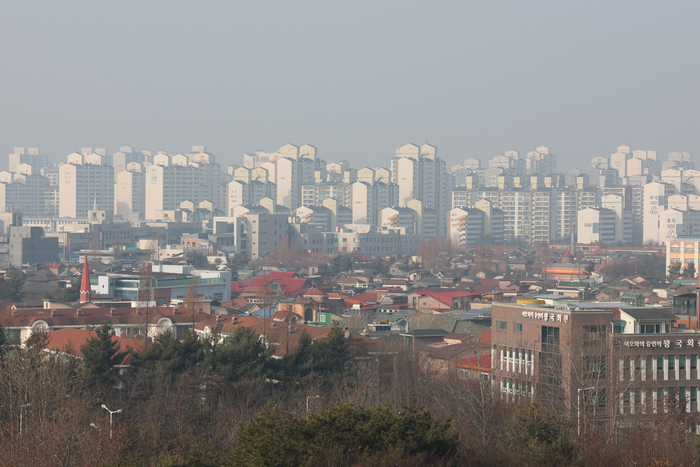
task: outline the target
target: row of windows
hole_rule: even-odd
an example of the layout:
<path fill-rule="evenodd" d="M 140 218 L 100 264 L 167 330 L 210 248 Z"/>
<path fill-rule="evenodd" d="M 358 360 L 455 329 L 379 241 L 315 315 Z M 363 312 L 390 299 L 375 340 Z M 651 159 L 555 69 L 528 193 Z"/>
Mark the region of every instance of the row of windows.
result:
<path fill-rule="evenodd" d="M 508 322 L 504 321 L 497 321 L 497 329 L 500 330 L 504 330 L 504 331 L 508 329 Z M 519 332 L 519 333 L 523 332 L 523 327 L 522 323 L 513 323 L 513 328 L 515 332 Z"/>

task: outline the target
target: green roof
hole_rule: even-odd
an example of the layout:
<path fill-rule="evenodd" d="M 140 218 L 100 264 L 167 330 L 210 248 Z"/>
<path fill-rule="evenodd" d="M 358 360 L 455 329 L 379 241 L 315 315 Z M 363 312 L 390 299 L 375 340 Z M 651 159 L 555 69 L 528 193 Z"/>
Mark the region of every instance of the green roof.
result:
<path fill-rule="evenodd" d="M 621 308 L 621 310 L 636 320 L 675 320 L 678 318 L 672 313 L 665 308 L 655 307 L 646 307 L 644 308 Z"/>

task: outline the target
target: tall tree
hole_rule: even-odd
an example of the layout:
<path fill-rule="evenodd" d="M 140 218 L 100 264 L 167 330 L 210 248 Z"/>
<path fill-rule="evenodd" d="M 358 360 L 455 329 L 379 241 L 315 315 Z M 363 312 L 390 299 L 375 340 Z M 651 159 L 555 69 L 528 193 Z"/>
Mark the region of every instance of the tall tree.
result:
<path fill-rule="evenodd" d="M 694 262 L 688 262 L 684 267 L 682 271 L 682 273 L 683 277 L 690 278 L 695 277 L 696 273 L 696 268 Z"/>
<path fill-rule="evenodd" d="M 447 466 L 456 461 L 458 446 L 457 436 L 451 433 L 451 420 L 439 421 L 414 403 L 404 406 L 398 415 L 393 414 L 389 405 L 364 408 L 345 403 L 336 404 L 321 412 L 304 417 L 285 416 L 280 410 L 268 405 L 242 429 L 232 459 L 235 465 L 300 465 L 304 466 L 327 465 L 430 465 L 440 462 Z"/>
<path fill-rule="evenodd" d="M 186 312 L 190 317 L 191 329 L 194 329 L 195 324 L 200 313 L 202 313 L 202 303 L 201 303 L 199 291 L 197 283 L 197 277 L 194 273 L 192 276 L 191 282 L 184 297 L 183 304 Z"/>
<path fill-rule="evenodd" d="M 113 367 L 121 363 L 128 352 L 120 352 L 120 346 L 116 341 L 111 339 L 111 327 L 105 323 L 96 331 L 97 336 L 91 338 L 84 344 L 80 347 L 88 377 L 93 381 L 101 385 L 105 385 L 111 381 Z"/>
<path fill-rule="evenodd" d="M 6 308 L 11 303 L 22 301 L 24 298 L 24 294 L 22 291 L 25 281 L 21 273 L 16 271 L 12 273 L 9 277 L 0 278 L 0 300 L 6 304 Z"/>
<path fill-rule="evenodd" d="M 681 263 L 671 263 L 668 267 L 668 277 L 669 281 L 672 281 L 680 276 L 682 268 L 682 267 Z"/>
<path fill-rule="evenodd" d="M 148 348 L 149 343 L 148 339 L 150 334 L 151 326 L 151 321 L 155 313 L 154 306 L 155 297 L 154 296 L 154 283 L 151 263 L 146 262 L 143 267 L 139 281 L 137 316 L 140 337 L 145 341 L 145 348 Z"/>

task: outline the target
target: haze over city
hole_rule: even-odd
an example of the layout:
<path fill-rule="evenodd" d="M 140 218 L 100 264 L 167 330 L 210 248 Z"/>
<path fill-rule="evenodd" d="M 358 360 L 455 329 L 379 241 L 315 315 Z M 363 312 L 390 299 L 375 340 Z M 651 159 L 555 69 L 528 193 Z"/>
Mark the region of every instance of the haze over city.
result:
<path fill-rule="evenodd" d="M 698 42 L 695 21 L 700 9 L 696 2 L 680 2 L 669 5 L 652 2 L 536 2 L 462 3 L 380 2 L 209 3 L 161 2 L 77 3 L 4 2 L 0 7 L 4 23 L 0 36 L 3 61 L 0 146 L 6 154 L 15 146 L 38 146 L 56 162 L 82 147 L 106 147 L 112 153 L 125 144 L 154 151 L 183 152 L 194 144 L 205 144 L 222 164 L 240 163 L 241 154 L 259 149 L 271 151 L 289 142 L 314 144 L 325 160 L 349 159 L 355 167 L 384 165 L 398 146 L 408 141 L 434 144 L 450 166 L 472 156 L 485 160 L 512 148 L 523 153 L 545 144 L 559 156 L 559 171 L 576 167 L 575 161 L 613 153 L 621 143 L 666 154 L 672 151 L 700 152 L 696 137 L 698 98 Z"/>

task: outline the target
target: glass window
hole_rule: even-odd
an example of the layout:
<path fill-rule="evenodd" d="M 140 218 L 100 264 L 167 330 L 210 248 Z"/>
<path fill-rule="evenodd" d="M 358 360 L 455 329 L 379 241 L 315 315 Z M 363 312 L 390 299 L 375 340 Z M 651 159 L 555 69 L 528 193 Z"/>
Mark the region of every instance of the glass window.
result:
<path fill-rule="evenodd" d="M 522 323 L 514 323 L 514 331 L 517 332 L 521 333 L 523 331 L 523 327 Z"/>
<path fill-rule="evenodd" d="M 675 356 L 673 355 L 669 355 L 668 358 L 668 363 L 669 371 L 671 371 L 675 369 Z"/>
<path fill-rule="evenodd" d="M 680 355 L 679 358 L 679 370 L 683 371 L 684 370 L 686 369 L 686 356 L 684 355 Z"/>
<path fill-rule="evenodd" d="M 662 356 L 658 356 L 657 359 L 657 371 L 662 371 L 663 369 L 663 358 Z"/>
<path fill-rule="evenodd" d="M 695 355 L 691 355 L 690 360 L 691 371 L 692 370 L 696 370 L 697 366 L 697 356 Z"/>
<path fill-rule="evenodd" d="M 507 322 L 505 321 L 497 321 L 497 329 L 500 330 L 507 330 Z"/>

